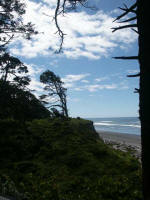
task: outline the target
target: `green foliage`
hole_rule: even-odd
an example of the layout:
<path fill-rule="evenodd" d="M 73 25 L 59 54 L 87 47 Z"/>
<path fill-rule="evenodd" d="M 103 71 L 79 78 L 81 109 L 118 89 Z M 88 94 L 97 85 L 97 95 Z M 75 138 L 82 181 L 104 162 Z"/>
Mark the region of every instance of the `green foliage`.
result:
<path fill-rule="evenodd" d="M 12 179 L 16 187 L 21 194 L 26 194 L 29 200 L 59 200 L 57 199 L 66 200 L 113 200 L 141 200 L 141 170 L 140 165 L 137 160 L 133 158 L 130 154 L 125 153 L 112 149 L 103 143 L 98 137 L 92 126 L 92 122 L 80 119 L 70 119 L 64 120 L 60 119 L 46 120 L 42 119 L 40 120 L 36 120 L 22 124 L 20 122 L 12 120 L 0 120 L 0 164 L 0 174 L 5 174 Z"/>
<path fill-rule="evenodd" d="M 1 0 L 0 3 L 0 50 L 6 45 L 7 45 L 14 36 L 14 34 L 16 34 L 21 33 L 25 38 L 30 39 L 30 36 L 33 34 L 37 34 L 37 33 L 34 29 L 32 24 L 30 22 L 26 24 L 23 23 L 23 20 L 22 15 L 25 14 L 25 4 L 21 2 L 23 1 L 17 0 Z"/>

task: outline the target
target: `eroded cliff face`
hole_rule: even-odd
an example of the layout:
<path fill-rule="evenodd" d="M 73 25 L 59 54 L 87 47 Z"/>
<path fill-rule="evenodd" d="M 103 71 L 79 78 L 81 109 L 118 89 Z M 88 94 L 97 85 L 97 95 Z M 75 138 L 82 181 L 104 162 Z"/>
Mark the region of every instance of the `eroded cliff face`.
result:
<path fill-rule="evenodd" d="M 79 118 L 75 118 L 77 119 L 72 119 L 71 121 L 72 127 L 73 127 L 78 130 L 81 134 L 87 134 L 87 136 L 90 132 L 91 137 L 98 138 L 99 138 L 99 136 L 95 129 L 93 122 L 93 121 L 83 119 Z"/>
<path fill-rule="evenodd" d="M 87 121 L 87 123 L 85 125 L 85 129 L 88 129 L 86 130 L 90 132 L 93 133 L 94 136 L 99 137 L 98 134 L 95 129 L 93 121 Z"/>

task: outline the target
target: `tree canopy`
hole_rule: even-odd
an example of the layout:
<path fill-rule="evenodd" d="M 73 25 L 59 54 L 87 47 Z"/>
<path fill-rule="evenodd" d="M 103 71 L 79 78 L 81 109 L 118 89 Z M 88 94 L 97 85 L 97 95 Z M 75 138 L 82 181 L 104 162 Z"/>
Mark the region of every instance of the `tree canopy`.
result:
<path fill-rule="evenodd" d="M 12 39 L 15 35 L 16 34 L 22 34 L 26 39 L 30 39 L 31 35 L 36 34 L 38 33 L 34 30 L 34 26 L 30 22 L 26 24 L 23 23 L 23 20 L 22 15 L 25 14 L 25 4 L 23 3 L 19 0 L 11 0 L 7 1 L 5 0 L 1 0 L 0 3 L 0 48 L 1 48 L 7 45 Z"/>

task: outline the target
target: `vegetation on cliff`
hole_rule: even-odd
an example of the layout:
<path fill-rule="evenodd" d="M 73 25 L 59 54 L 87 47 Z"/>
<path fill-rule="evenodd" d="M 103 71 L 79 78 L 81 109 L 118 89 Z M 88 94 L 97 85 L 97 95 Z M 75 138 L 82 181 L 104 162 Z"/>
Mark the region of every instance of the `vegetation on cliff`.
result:
<path fill-rule="evenodd" d="M 114 150 L 107 146 L 98 136 L 93 127 L 92 122 L 81 119 L 56 119 L 48 119 L 34 120 L 29 122 L 21 123 L 16 120 L 1 120 L 0 123 L 0 175 L 0 180 L 1 182 L 0 191 L 2 195 L 14 196 L 16 199 L 45 200 L 53 199 L 54 200 L 76 200 L 80 199 L 85 200 L 108 200 L 112 199 L 119 200 L 138 200 L 142 199 L 141 194 L 141 168 L 139 162 L 129 154 Z"/>

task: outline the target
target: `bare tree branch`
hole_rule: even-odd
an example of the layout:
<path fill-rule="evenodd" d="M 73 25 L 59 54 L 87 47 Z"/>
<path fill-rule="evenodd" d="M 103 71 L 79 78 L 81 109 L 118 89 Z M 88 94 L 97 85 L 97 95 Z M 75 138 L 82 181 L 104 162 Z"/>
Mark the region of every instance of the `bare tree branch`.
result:
<path fill-rule="evenodd" d="M 133 10 L 137 7 L 137 3 L 133 4 L 129 9 L 124 3 L 125 8 L 122 8 L 118 7 L 122 10 L 125 11 L 125 12 L 117 17 L 114 21 L 114 22 L 121 19 L 123 17 L 127 15 L 128 13 L 133 12 L 135 13 L 135 10 Z"/>
<path fill-rule="evenodd" d="M 134 93 L 139 93 L 140 91 L 140 89 L 136 88 L 135 89 Z"/>
<path fill-rule="evenodd" d="M 135 17 L 130 18 L 126 20 L 125 20 L 118 23 L 124 23 L 132 21 L 137 19 L 136 15 Z"/>
<path fill-rule="evenodd" d="M 112 57 L 115 59 L 119 59 L 128 60 L 126 59 L 133 60 L 137 60 L 138 58 L 138 56 L 126 56 L 128 57 L 124 56 L 120 56 L 122 57 Z"/>
<path fill-rule="evenodd" d="M 61 53 L 62 51 L 62 47 L 64 40 L 64 35 L 65 35 L 61 29 L 58 23 L 58 15 L 62 12 L 59 12 L 61 4 L 60 6 L 60 0 L 57 0 L 57 5 L 55 11 L 55 16 L 54 16 L 56 28 L 57 28 L 57 32 L 55 33 L 58 33 L 60 37 L 61 42 L 60 40 L 60 46 L 58 51 L 55 52 L 57 53 Z M 63 7 L 64 10 L 66 0 L 64 0 Z"/>
<path fill-rule="evenodd" d="M 130 28 L 137 27 L 137 24 L 128 24 L 130 25 L 126 25 L 112 28 L 114 30 L 111 32 L 114 32 L 118 30 L 126 28 Z"/>
<path fill-rule="evenodd" d="M 139 77 L 140 75 L 140 73 L 136 73 L 138 74 L 131 75 L 127 75 L 127 77 Z"/>
<path fill-rule="evenodd" d="M 87 1 L 88 0 L 63 0 L 61 4 L 61 0 L 57 0 L 57 4 L 56 6 L 54 18 L 56 27 L 57 28 L 57 32 L 60 38 L 60 44 L 59 49 L 54 53 L 61 53 L 62 51 L 62 49 L 64 41 L 64 36 L 66 35 L 62 30 L 58 22 L 58 17 L 61 13 L 63 15 L 67 12 L 65 11 L 69 11 L 76 10 L 76 6 L 80 4 L 81 6 L 92 10 L 96 10 L 97 9 L 93 6 L 92 8 L 92 6 L 88 6 Z M 66 5 L 67 2 L 69 6 L 70 4 L 70 6 L 71 7 L 67 6 Z"/>
<path fill-rule="evenodd" d="M 135 33 L 139 34 L 139 32 L 133 28 L 132 29 Z"/>

